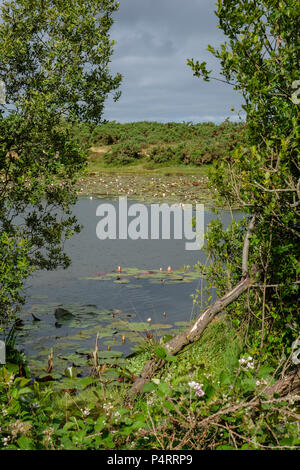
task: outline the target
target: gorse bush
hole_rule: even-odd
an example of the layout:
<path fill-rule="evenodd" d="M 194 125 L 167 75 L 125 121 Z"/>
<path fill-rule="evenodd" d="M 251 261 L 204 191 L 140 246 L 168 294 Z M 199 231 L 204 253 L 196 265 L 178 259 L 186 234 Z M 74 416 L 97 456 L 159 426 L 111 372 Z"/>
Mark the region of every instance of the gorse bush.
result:
<path fill-rule="evenodd" d="M 185 148 L 184 143 L 180 145 L 170 146 L 156 146 L 152 148 L 149 152 L 147 156 L 147 160 L 154 163 L 159 164 L 173 163 L 174 164 L 182 162 L 184 155 Z"/>
<path fill-rule="evenodd" d="M 108 164 L 121 165 L 126 165 L 134 162 L 142 157 L 139 146 L 134 142 L 129 141 L 123 144 L 118 144 L 113 146 L 111 151 L 104 153 L 103 156 L 104 161 Z"/>
<path fill-rule="evenodd" d="M 137 122 L 122 124 L 114 122 L 108 122 L 87 131 L 87 127 L 82 124 L 71 128 L 76 141 L 84 143 L 88 142 L 91 147 L 98 146 L 110 146 L 111 156 L 105 154 L 104 161 L 108 164 L 124 165 L 132 163 L 146 154 L 146 160 L 151 163 L 160 165 L 169 164 L 200 165 L 204 163 L 209 163 L 216 159 L 223 158 L 229 159 L 233 149 L 244 142 L 244 125 L 227 121 L 220 125 L 209 123 L 194 124 L 190 123 L 169 123 L 165 124 L 154 122 Z M 129 147 L 134 147 L 135 152 L 129 151 Z M 125 158 L 130 154 L 131 158 Z M 119 152 L 122 156 L 118 156 Z"/>

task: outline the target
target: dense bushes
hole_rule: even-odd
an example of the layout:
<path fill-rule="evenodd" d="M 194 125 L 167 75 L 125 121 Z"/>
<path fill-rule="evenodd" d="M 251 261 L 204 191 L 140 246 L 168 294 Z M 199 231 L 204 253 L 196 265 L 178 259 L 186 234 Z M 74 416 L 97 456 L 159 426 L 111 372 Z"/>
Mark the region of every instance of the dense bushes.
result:
<path fill-rule="evenodd" d="M 114 145 L 110 151 L 103 154 L 103 158 L 105 162 L 109 164 L 122 165 L 133 163 L 137 160 L 142 156 L 139 146 L 133 142 L 130 141 L 123 144 Z"/>
<path fill-rule="evenodd" d="M 164 165 L 168 164 L 199 165 L 223 158 L 229 158 L 233 149 L 244 142 L 244 125 L 226 121 L 220 125 L 212 123 L 201 123 L 197 124 L 187 123 L 164 123 L 146 122 L 141 122 L 121 124 L 114 122 L 108 122 L 90 129 L 84 123 L 72 129 L 77 141 L 92 146 L 111 146 L 109 150 L 104 156 L 104 161 L 108 164 L 124 165 L 132 163 L 141 158 L 145 154 L 148 162 Z"/>

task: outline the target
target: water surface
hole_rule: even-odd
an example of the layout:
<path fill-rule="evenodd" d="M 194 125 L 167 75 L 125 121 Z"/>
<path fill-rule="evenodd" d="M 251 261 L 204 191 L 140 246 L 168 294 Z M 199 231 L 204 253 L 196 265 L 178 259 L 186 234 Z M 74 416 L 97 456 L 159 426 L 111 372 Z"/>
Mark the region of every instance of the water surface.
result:
<path fill-rule="evenodd" d="M 196 278 L 190 282 L 179 282 L 172 284 L 150 280 L 144 277 L 137 280 L 132 278 L 128 284 L 119 283 L 114 279 L 102 281 L 83 279 L 99 273 L 116 271 L 117 267 L 135 267 L 144 272 L 162 269 L 166 271 L 169 265 L 175 271 L 185 265 L 194 266 L 198 261 L 205 262 L 205 254 L 203 250 L 188 251 L 184 248 L 186 240 L 118 240 L 99 240 L 96 235 L 96 227 L 99 219 L 96 215 L 97 206 L 101 203 L 112 203 L 117 210 L 118 201 L 81 198 L 74 207 L 74 213 L 84 227 L 81 233 L 66 242 L 65 248 L 72 261 L 72 265 L 66 270 L 60 269 L 53 272 L 36 272 L 26 284 L 28 299 L 25 307 L 24 318 L 25 325 L 20 332 L 19 343 L 30 360 L 35 360 L 38 368 L 44 363 L 52 347 L 56 355 L 62 357 L 68 354 L 81 354 L 94 348 L 96 332 L 100 332 L 99 348 L 105 350 L 111 345 L 111 350 L 129 353 L 134 347 L 137 336 L 142 337 L 149 333 L 152 325 L 159 325 L 153 330 L 158 336 L 168 331 L 168 327 L 178 322 L 187 321 L 200 310 L 200 306 L 194 307 L 192 295 L 204 285 L 200 278 Z M 219 215 L 207 209 L 204 216 L 205 226 L 213 219 L 220 218 L 225 226 L 234 218 L 239 220 L 243 215 L 237 211 L 233 213 L 222 211 Z M 125 325 L 131 322 L 145 322 L 151 317 L 150 326 L 134 333 Z M 53 315 L 58 306 L 62 306 L 75 316 L 70 319 L 59 320 Z M 33 321 L 32 312 L 41 321 Z M 125 345 L 120 339 L 126 334 Z M 127 201 L 129 206 L 136 201 Z"/>

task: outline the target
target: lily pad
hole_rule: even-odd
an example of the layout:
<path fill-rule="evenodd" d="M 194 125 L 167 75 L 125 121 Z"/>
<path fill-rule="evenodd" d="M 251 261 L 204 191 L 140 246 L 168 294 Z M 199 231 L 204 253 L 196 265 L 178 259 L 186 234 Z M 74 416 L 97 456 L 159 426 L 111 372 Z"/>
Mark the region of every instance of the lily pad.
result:
<path fill-rule="evenodd" d="M 167 329 L 173 328 L 171 324 L 153 324 L 151 327 L 152 330 Z"/>
<path fill-rule="evenodd" d="M 70 320 L 70 319 L 74 318 L 74 315 L 66 309 L 60 307 L 56 309 L 54 315 L 57 320 L 62 321 Z"/>
<path fill-rule="evenodd" d="M 98 351 L 98 357 L 103 359 L 104 358 L 116 358 L 124 356 L 122 351 L 112 350 L 108 351 L 108 350 L 106 351 Z"/>
<path fill-rule="evenodd" d="M 173 281 L 173 283 L 186 282 L 190 282 L 199 278 L 200 276 L 198 271 L 191 270 L 186 268 L 182 268 L 178 270 L 170 271 L 172 272 L 157 270 L 159 269 L 146 271 L 136 268 L 122 268 L 121 272 L 114 271 L 112 272 L 107 272 L 97 273 L 94 275 L 79 279 L 84 280 L 96 280 L 105 281 L 114 280 L 114 282 L 123 284 L 129 282 L 129 278 L 142 279 L 147 279 L 152 281 L 171 283 L 169 282 Z"/>
<path fill-rule="evenodd" d="M 64 359 L 71 363 L 75 366 L 79 367 L 86 366 L 87 364 L 87 359 L 82 356 L 75 353 L 72 353 L 68 355 L 61 356 L 61 359 Z"/>
<path fill-rule="evenodd" d="M 191 323 L 190 321 L 189 321 L 177 321 L 173 324 L 176 326 L 181 327 L 187 327 L 192 324 Z"/>

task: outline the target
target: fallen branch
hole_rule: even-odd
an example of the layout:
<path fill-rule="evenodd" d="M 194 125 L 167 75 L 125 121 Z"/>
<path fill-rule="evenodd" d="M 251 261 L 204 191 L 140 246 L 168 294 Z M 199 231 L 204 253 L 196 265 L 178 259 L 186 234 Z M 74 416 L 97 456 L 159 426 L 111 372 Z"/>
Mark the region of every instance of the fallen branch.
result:
<path fill-rule="evenodd" d="M 244 240 L 242 260 L 242 279 L 232 290 L 221 298 L 216 300 L 216 302 L 199 315 L 193 325 L 184 332 L 176 336 L 164 345 L 169 355 L 175 355 L 186 345 L 199 339 L 205 329 L 217 314 L 224 310 L 227 306 L 233 302 L 252 286 L 254 282 L 253 278 L 249 276 L 248 267 L 248 258 L 250 239 L 254 229 L 255 219 L 255 214 L 251 220 Z M 166 361 L 162 359 L 153 358 L 147 362 L 141 374 L 134 383 L 130 390 L 129 394 L 132 396 L 141 393 L 144 385 L 149 382 L 159 369 L 165 365 Z"/>

